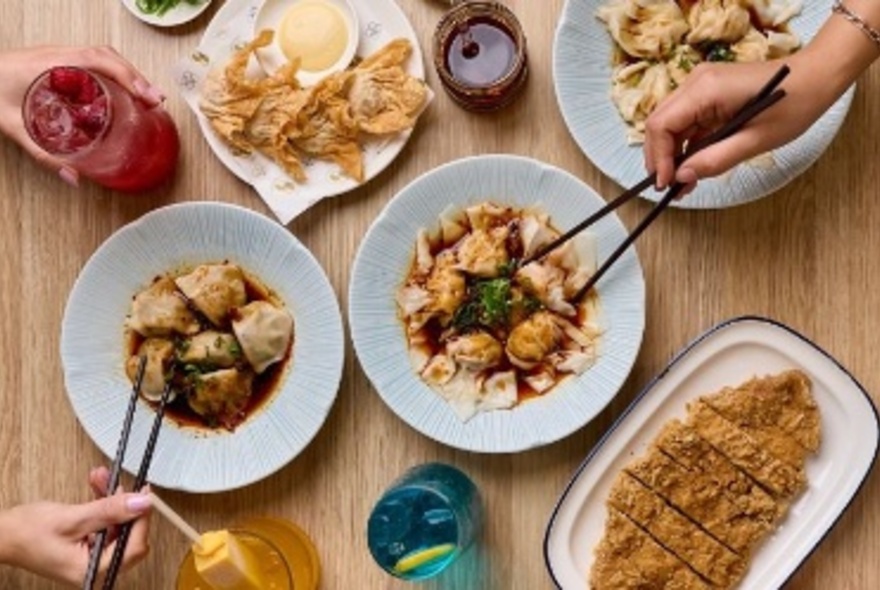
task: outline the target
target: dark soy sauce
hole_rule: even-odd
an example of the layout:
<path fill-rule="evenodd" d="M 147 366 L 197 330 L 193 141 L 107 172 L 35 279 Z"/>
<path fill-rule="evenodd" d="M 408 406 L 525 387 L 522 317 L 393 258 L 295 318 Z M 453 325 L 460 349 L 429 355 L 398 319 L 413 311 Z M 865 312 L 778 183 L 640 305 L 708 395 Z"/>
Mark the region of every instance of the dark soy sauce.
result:
<path fill-rule="evenodd" d="M 497 82 L 510 72 L 516 59 L 518 47 L 511 32 L 496 21 L 483 18 L 477 18 L 460 27 L 451 37 L 446 49 L 446 58 L 447 66 L 453 77 L 463 85 L 478 88 L 487 88 Z"/>

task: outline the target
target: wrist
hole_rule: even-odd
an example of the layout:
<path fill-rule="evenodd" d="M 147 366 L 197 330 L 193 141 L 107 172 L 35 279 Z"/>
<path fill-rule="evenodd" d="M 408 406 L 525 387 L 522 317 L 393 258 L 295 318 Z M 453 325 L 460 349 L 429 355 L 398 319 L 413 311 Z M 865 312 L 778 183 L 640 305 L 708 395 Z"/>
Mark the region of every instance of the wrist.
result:
<path fill-rule="evenodd" d="M 14 529 L 11 525 L 11 520 L 9 511 L 0 510 L 0 565 L 11 565 L 14 563 L 13 548 L 14 543 L 13 538 Z"/>

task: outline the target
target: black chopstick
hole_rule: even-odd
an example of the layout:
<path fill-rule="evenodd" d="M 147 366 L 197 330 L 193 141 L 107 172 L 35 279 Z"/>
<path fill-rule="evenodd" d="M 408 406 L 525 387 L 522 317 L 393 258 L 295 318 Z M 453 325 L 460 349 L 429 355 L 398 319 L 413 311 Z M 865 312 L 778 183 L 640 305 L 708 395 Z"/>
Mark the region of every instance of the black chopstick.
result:
<path fill-rule="evenodd" d="M 741 129 L 743 125 L 784 96 L 784 90 L 773 91 L 790 72 L 790 68 L 784 64 L 756 95 L 751 99 L 723 126 L 707 136 L 687 146 L 685 150 L 673 160 L 676 169 L 689 158 L 706 147 L 728 138 Z M 581 222 L 551 242 L 520 262 L 520 266 L 539 260 L 594 223 L 656 183 L 656 171 L 627 190 Z"/>
<path fill-rule="evenodd" d="M 666 209 L 673 199 L 678 196 L 686 185 L 679 183 L 674 183 L 660 201 L 653 207 L 649 213 L 618 247 L 572 298 L 574 302 L 579 302 L 601 278 L 613 264 L 624 252 L 659 215 L 662 211 Z M 768 108 L 775 104 L 785 96 L 785 91 L 781 89 L 774 91 L 758 102 L 750 103 L 746 109 L 732 119 L 730 127 L 725 126 L 725 138 L 733 134 L 747 122 Z"/>
<path fill-rule="evenodd" d="M 118 486 L 134 414 L 143 380 L 147 360 L 145 356 L 140 359 L 117 447 L 105 495 L 109 496 L 115 493 Z M 103 529 L 97 533 L 94 544 L 91 550 L 89 562 L 82 586 L 83 590 L 92 590 L 100 563 L 100 559 L 108 533 L 107 529 Z"/>
<path fill-rule="evenodd" d="M 162 423 L 166 407 L 169 400 L 172 388 L 170 383 L 167 383 L 163 392 L 162 397 L 157 408 L 150 435 L 146 446 L 141 464 L 133 485 L 132 490 L 138 492 L 145 486 Z M 103 590 L 112 590 L 119 573 L 127 544 L 130 536 L 133 524 L 129 522 L 121 525 L 109 568 L 103 586 Z"/>

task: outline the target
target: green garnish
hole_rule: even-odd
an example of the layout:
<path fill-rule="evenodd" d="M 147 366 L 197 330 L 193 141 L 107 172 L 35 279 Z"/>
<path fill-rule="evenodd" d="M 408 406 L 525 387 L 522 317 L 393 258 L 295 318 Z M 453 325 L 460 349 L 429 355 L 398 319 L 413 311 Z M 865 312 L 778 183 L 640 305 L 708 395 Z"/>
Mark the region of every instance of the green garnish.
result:
<path fill-rule="evenodd" d="M 678 62 L 678 68 L 688 73 L 693 69 L 694 65 L 693 61 L 688 57 L 684 55 L 680 55 Z"/>
<path fill-rule="evenodd" d="M 481 279 L 474 282 L 470 287 L 468 296 L 465 302 L 456 312 L 453 317 L 453 323 L 460 331 L 481 326 L 489 328 L 498 328 L 505 327 L 509 322 L 511 299 L 511 282 L 509 278 L 500 277 L 493 279 Z"/>
<path fill-rule="evenodd" d="M 155 15 L 161 17 L 170 10 L 179 5 L 182 1 L 190 5 L 195 6 L 201 4 L 207 0 L 136 0 L 136 4 L 141 13 Z"/>
<path fill-rule="evenodd" d="M 230 343 L 228 349 L 230 354 L 234 357 L 240 357 L 242 354 L 242 350 L 237 340 L 233 339 Z"/>
<path fill-rule="evenodd" d="M 735 56 L 728 45 L 723 43 L 713 43 L 706 48 L 706 60 L 712 62 L 731 62 L 735 61 Z"/>

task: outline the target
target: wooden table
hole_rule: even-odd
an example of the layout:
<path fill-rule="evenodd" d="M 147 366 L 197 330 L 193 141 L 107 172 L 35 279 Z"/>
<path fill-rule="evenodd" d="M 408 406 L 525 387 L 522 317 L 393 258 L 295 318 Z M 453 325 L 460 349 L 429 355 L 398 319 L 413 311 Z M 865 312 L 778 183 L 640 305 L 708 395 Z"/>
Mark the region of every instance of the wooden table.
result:
<path fill-rule="evenodd" d="M 367 512 L 387 484 L 410 465 L 430 460 L 448 461 L 471 473 L 483 492 L 488 513 L 486 533 L 475 572 L 455 568 L 425 588 L 527 590 L 551 587 L 541 552 L 547 519 L 566 482 L 600 435 L 651 377 L 686 343 L 721 320 L 742 314 L 764 314 L 794 327 L 834 354 L 870 391 L 880 392 L 876 353 L 880 348 L 880 211 L 878 203 L 880 136 L 880 74 L 874 69 L 859 86 L 850 115 L 830 149 L 813 168 L 776 195 L 732 210 L 701 212 L 674 211 L 663 216 L 637 244 L 647 281 L 647 330 L 634 370 L 615 401 L 592 424 L 555 445 L 514 456 L 475 455 L 446 448 L 410 429 L 387 408 L 369 384 L 349 347 L 338 400 L 318 437 L 288 467 L 264 481 L 235 492 L 205 496 L 165 492 L 165 499 L 201 528 L 222 527 L 240 515 L 281 514 L 302 525 L 313 536 L 324 563 L 323 589 L 404 588 L 374 565 L 364 541 Z M 115 0 L 0 2 L 0 48 L 48 43 L 113 45 L 170 95 L 166 104 L 178 124 L 183 144 L 180 174 L 170 190 L 143 196 L 119 196 L 89 185 L 75 191 L 33 162 L 8 140 L 0 145 L 0 507 L 43 499 L 73 502 L 87 500 L 86 473 L 105 460 L 78 425 L 64 392 L 59 351 L 59 330 L 66 299 L 76 276 L 93 251 L 118 228 L 160 205 L 188 200 L 221 200 L 269 213 L 255 193 L 232 176 L 210 152 L 191 113 L 174 89 L 168 68 L 195 45 L 220 1 L 193 23 L 168 31 L 142 25 Z M 551 76 L 551 42 L 563 0 L 509 0 L 528 32 L 532 73 L 525 96 L 498 115 L 473 116 L 457 108 L 443 92 L 433 71 L 428 80 L 439 94 L 402 154 L 386 172 L 349 195 L 319 203 L 288 226 L 324 266 L 345 310 L 350 263 L 369 224 L 398 190 L 422 173 L 458 157 L 487 152 L 509 152 L 532 156 L 574 172 L 607 198 L 618 190 L 576 148 L 558 111 Z M 842 520 L 789 586 L 800 589 L 864 589 L 880 587 L 880 490 L 876 471 Z M 170 589 L 187 542 L 158 516 L 153 522 L 151 556 L 124 581 L 126 589 Z M 423 0 L 400 0 L 426 50 L 443 6 Z M 0 589 L 30 589 L 54 587 L 28 574 L 0 568 Z M 649 209 L 642 201 L 620 212 L 629 228 Z"/>

